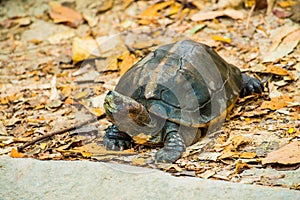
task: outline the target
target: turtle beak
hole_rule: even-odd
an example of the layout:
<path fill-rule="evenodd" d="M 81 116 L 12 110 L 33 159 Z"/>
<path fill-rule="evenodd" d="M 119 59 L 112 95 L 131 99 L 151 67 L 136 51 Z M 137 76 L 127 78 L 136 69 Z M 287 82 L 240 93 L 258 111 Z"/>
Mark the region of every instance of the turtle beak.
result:
<path fill-rule="evenodd" d="M 111 113 L 117 113 L 125 109 L 126 107 L 123 101 L 125 101 L 123 96 L 118 93 L 114 91 L 109 91 L 106 96 L 104 100 L 104 106 L 105 110 Z"/>

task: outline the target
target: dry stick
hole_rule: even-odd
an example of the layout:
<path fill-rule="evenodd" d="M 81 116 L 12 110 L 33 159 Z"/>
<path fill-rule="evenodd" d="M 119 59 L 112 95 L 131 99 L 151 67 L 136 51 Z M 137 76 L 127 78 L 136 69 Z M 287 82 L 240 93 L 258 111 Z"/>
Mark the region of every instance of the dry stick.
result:
<path fill-rule="evenodd" d="M 103 117 L 103 115 L 101 116 L 83 121 L 78 124 L 73 125 L 71 126 L 57 131 L 51 132 L 47 134 L 37 137 L 34 139 L 17 148 L 18 152 L 20 152 L 25 148 L 37 142 L 46 138 L 51 137 L 55 135 L 64 133 L 75 129 L 83 126 L 89 123 L 95 122 Z"/>
<path fill-rule="evenodd" d="M 249 27 L 250 19 L 253 13 L 256 6 L 255 3 L 251 8 L 251 10 L 249 11 L 246 23 L 246 29 L 250 28 Z"/>

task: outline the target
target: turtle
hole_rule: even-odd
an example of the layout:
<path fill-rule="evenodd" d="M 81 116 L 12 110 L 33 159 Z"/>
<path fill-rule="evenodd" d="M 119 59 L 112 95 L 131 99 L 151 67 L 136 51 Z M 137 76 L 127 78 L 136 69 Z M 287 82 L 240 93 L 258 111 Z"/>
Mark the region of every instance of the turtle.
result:
<path fill-rule="evenodd" d="M 104 106 L 107 118 L 114 124 L 105 130 L 103 141 L 105 148 L 111 150 L 122 150 L 130 148 L 136 143 L 156 147 L 163 146 L 155 153 L 155 162 L 173 163 L 180 158 L 187 147 L 201 140 L 205 135 L 221 128 L 225 118 L 232 108 L 239 97 L 255 93 L 263 93 L 264 87 L 260 80 L 241 72 L 239 68 L 226 62 L 212 47 L 192 40 L 184 40 L 164 45 L 151 52 L 131 67 L 120 79 L 115 88 L 107 93 L 104 100 Z"/>

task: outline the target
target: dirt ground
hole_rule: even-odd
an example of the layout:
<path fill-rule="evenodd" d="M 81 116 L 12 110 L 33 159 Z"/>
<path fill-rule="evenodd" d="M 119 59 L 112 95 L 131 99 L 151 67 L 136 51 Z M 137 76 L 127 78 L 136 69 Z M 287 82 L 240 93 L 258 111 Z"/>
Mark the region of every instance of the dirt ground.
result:
<path fill-rule="evenodd" d="M 285 1 L 254 1 L 246 0 L 214 1 L 206 0 L 166 1 L 119 0 L 91 1 L 68 0 L 64 1 L 51 1 L 16 0 L 0 2 L 0 154 L 15 157 L 31 157 L 43 160 L 85 160 L 114 162 L 160 169 L 178 176 L 193 176 L 203 178 L 272 186 L 286 187 L 299 190 L 300 186 L 300 139 L 300 77 L 300 33 L 299 0 Z M 104 148 L 102 141 L 106 128 L 111 124 L 105 117 L 103 101 L 107 91 L 113 89 L 122 75 L 141 58 L 159 46 L 178 41 L 184 39 L 190 39 L 210 45 L 228 62 L 237 66 L 244 72 L 260 79 L 266 88 L 262 95 L 253 95 L 239 99 L 220 131 L 205 138 L 200 142 L 188 148 L 181 159 L 172 164 L 156 164 L 153 157 L 158 148 L 150 148 L 139 145 L 121 152 L 109 151 Z"/>

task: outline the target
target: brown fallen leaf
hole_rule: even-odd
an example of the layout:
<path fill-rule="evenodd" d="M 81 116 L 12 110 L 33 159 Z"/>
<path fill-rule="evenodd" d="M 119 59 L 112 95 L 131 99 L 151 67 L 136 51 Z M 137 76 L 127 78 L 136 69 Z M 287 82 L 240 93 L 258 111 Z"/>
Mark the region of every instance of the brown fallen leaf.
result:
<path fill-rule="evenodd" d="M 191 17 L 192 21 L 201 21 L 214 19 L 218 17 L 227 16 L 234 19 L 243 19 L 244 17 L 244 13 L 240 11 L 231 9 L 225 9 L 227 10 L 217 11 L 213 11 L 205 12 L 201 11 L 195 14 Z"/>
<path fill-rule="evenodd" d="M 269 50 L 269 51 L 263 58 L 263 62 L 273 62 L 277 60 L 278 59 L 282 58 L 292 52 L 293 50 L 298 44 L 300 40 L 300 28 L 298 28 L 298 29 L 289 33 L 288 34 L 286 37 L 285 36 L 277 47 L 278 40 L 277 43 L 273 44 Z"/>
<path fill-rule="evenodd" d="M 230 150 L 225 150 L 221 153 L 223 154 L 217 158 L 220 160 L 228 158 L 238 158 L 239 157 L 239 153 L 238 152 L 228 151 Z"/>
<path fill-rule="evenodd" d="M 143 18 L 152 17 L 156 17 L 158 16 L 158 12 L 163 9 L 169 6 L 175 2 L 172 1 L 168 1 L 164 2 L 161 2 L 154 4 L 150 6 L 142 12 L 139 16 L 139 17 Z"/>
<path fill-rule="evenodd" d="M 99 57 L 100 55 L 97 42 L 91 37 L 86 37 L 84 38 L 74 38 L 72 45 L 72 59 L 74 63 L 84 60 L 91 57 Z"/>
<path fill-rule="evenodd" d="M 21 153 L 20 154 L 16 148 L 12 148 L 11 153 L 11 157 L 14 158 L 22 158 L 26 156 L 25 154 Z"/>
<path fill-rule="evenodd" d="M 163 169 L 164 171 L 169 172 L 175 173 L 176 172 L 182 172 L 182 168 L 180 167 L 176 164 L 169 164 L 165 163 L 162 163 L 158 164 L 158 167 Z"/>
<path fill-rule="evenodd" d="M 288 24 L 286 25 L 285 25 L 276 29 L 271 32 L 271 36 L 272 44 L 269 49 L 270 52 L 275 50 L 286 36 L 294 31 L 296 31 L 299 27 L 299 25 L 295 24 L 292 25 Z"/>
<path fill-rule="evenodd" d="M 61 5 L 60 3 L 56 2 L 50 2 L 49 4 L 52 10 L 49 14 L 50 14 L 50 16 L 54 21 L 56 23 L 65 23 L 70 26 L 72 27 L 76 27 L 83 22 L 83 19 L 81 14 L 76 11 L 72 9 Z"/>
<path fill-rule="evenodd" d="M 196 175 L 202 178 L 207 179 L 212 176 L 216 174 L 216 172 L 212 170 L 208 170 L 203 173 L 199 174 Z"/>
<path fill-rule="evenodd" d="M 249 139 L 245 137 L 240 135 L 238 135 L 234 136 L 231 140 L 231 143 L 234 149 L 235 147 L 235 149 L 238 148 L 240 145 L 248 143 L 251 141 Z"/>
<path fill-rule="evenodd" d="M 168 9 L 168 14 L 169 16 L 179 13 L 177 12 L 181 12 L 180 9 L 182 9 L 182 5 L 179 3 L 175 2 L 175 3 L 171 5 L 169 11 Z"/>
<path fill-rule="evenodd" d="M 289 72 L 285 69 L 279 66 L 269 65 L 268 65 L 264 71 L 261 72 L 264 73 L 269 73 L 282 76 L 285 76 L 289 75 Z"/>
<path fill-rule="evenodd" d="M 222 155 L 218 157 L 218 159 L 233 158 L 239 158 L 242 154 L 242 158 L 244 153 L 244 152 L 241 153 L 237 151 L 237 150 L 240 145 L 247 144 L 251 142 L 251 140 L 241 135 L 237 135 L 233 137 L 222 146 L 225 146 L 224 150 L 222 151 Z M 256 157 L 250 153 L 247 155 L 249 153 L 245 153 L 245 157 L 246 156 L 250 156 L 252 159 L 251 155 L 252 156 Z"/>
<path fill-rule="evenodd" d="M 105 1 L 99 1 L 100 5 L 97 5 L 97 12 L 104 12 L 112 8 L 114 3 L 114 0 L 107 0 Z"/>
<path fill-rule="evenodd" d="M 295 164 L 300 163 L 300 141 L 294 141 L 290 143 L 275 151 L 268 153 L 266 158 L 262 159 L 262 163 L 263 165 L 268 164 L 275 163 L 287 165 Z"/>
<path fill-rule="evenodd" d="M 86 91 L 79 92 L 74 94 L 74 98 L 77 100 L 83 99 L 87 97 L 88 97 L 89 93 L 90 92 L 86 90 Z"/>
<path fill-rule="evenodd" d="M 100 108 L 95 108 L 97 109 L 93 109 L 91 110 L 94 115 L 98 117 L 104 115 L 105 111 L 104 109 Z"/>
<path fill-rule="evenodd" d="M 281 1 L 277 2 L 278 6 L 283 7 L 281 8 L 286 8 L 296 4 L 296 2 L 294 1 L 289 0 L 285 1 Z"/>
<path fill-rule="evenodd" d="M 295 100 L 294 99 L 293 97 L 285 96 L 281 96 L 273 98 L 272 97 L 271 101 L 264 101 L 260 107 L 262 109 L 266 109 L 275 110 L 285 107 Z"/>
<path fill-rule="evenodd" d="M 249 169 L 250 169 L 250 167 L 247 163 L 243 163 L 243 162 L 239 160 L 236 164 L 235 169 L 235 173 L 239 174 L 243 172 L 244 170 Z"/>
<path fill-rule="evenodd" d="M 160 19 L 164 17 L 164 16 L 159 14 L 159 11 L 173 4 L 175 2 L 173 1 L 168 1 L 166 2 L 162 2 L 156 3 L 150 6 L 146 9 L 139 15 L 138 16 L 138 23 L 144 25 L 148 25 L 152 23 L 157 23 L 157 19 L 160 18 Z"/>
<path fill-rule="evenodd" d="M 290 17 L 292 14 L 292 13 L 284 11 L 283 9 L 273 9 L 272 13 L 277 17 L 282 19 Z"/>
<path fill-rule="evenodd" d="M 135 143 L 138 144 L 144 144 L 148 142 L 151 137 L 150 135 L 147 135 L 143 133 L 141 133 L 137 135 L 132 137 Z"/>
<path fill-rule="evenodd" d="M 128 68 L 129 70 L 137 60 L 134 55 L 133 55 L 129 53 L 124 54 L 126 55 L 122 55 L 122 62 L 121 62 L 119 67 L 120 69 L 120 73 L 121 77 L 127 70 L 128 72 Z"/>
<path fill-rule="evenodd" d="M 256 157 L 256 153 L 254 152 L 243 152 L 241 153 L 240 153 L 239 157 L 242 158 L 246 159 L 250 159 Z"/>

